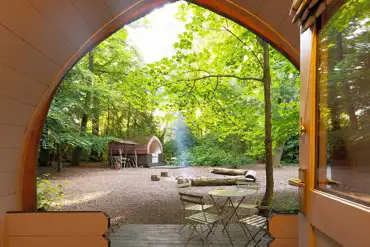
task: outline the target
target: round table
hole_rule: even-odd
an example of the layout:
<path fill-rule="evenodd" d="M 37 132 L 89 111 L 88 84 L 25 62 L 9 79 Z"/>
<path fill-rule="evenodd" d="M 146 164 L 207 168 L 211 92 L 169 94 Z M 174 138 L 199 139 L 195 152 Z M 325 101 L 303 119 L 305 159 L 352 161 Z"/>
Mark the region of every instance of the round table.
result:
<path fill-rule="evenodd" d="M 239 190 L 213 190 L 208 192 L 209 194 L 209 195 L 213 196 L 226 197 L 244 197 L 248 195 L 247 191 Z"/>
<path fill-rule="evenodd" d="M 236 216 L 239 221 L 241 219 L 240 218 L 237 212 L 237 208 L 238 209 L 240 205 L 248 194 L 249 193 L 245 190 L 240 190 L 235 189 L 231 190 L 213 190 L 208 192 L 216 208 L 219 215 L 220 216 L 224 213 L 226 206 L 227 203 L 229 202 L 230 205 L 233 210 L 231 215 L 228 219 L 222 231 L 227 230 L 226 228 L 229 224 L 233 217 Z M 215 197 L 220 197 L 227 198 L 223 204 L 219 210 L 219 208 L 214 198 Z M 238 204 L 235 206 L 232 200 L 232 198 L 236 198 L 237 197 L 241 198 Z M 229 236 L 230 242 L 231 240 Z"/>

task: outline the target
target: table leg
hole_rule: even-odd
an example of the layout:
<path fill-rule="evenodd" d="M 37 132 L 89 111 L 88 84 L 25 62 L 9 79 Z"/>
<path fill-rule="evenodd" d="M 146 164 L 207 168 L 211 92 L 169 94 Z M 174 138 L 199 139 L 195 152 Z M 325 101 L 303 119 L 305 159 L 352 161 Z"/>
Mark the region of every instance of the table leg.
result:
<path fill-rule="evenodd" d="M 224 204 L 221 207 L 221 209 L 219 209 L 215 200 L 211 194 L 210 196 L 215 206 L 217 212 L 220 217 L 224 210 L 226 205 L 229 201 L 230 198 L 228 197 Z M 225 229 L 228 236 L 230 242 L 232 246 L 234 246 L 229 233 L 227 229 L 226 228 L 226 227 L 228 223 L 227 221 L 225 225 L 225 223 L 223 219 L 221 219 L 221 221 L 224 227 L 222 231 L 222 233 Z M 216 224 L 213 224 L 210 230 L 211 231 L 215 225 Z M 209 235 L 210 234 L 207 234 L 207 238 Z"/>
<path fill-rule="evenodd" d="M 231 217 L 234 217 L 232 216 L 236 215 L 237 219 L 240 220 L 240 216 L 238 215 L 237 211 L 243 201 L 244 201 L 245 197 L 246 196 L 242 197 L 240 201 L 236 207 L 234 207 L 234 205 L 230 199 L 230 202 L 231 204 L 234 209 L 234 211 Z"/>
<path fill-rule="evenodd" d="M 235 214 L 237 218 L 237 220 L 240 220 L 240 218 L 237 212 L 237 210 L 245 198 L 245 195 L 240 201 L 236 207 L 234 205 L 230 197 L 229 196 L 227 200 L 231 203 L 230 204 L 233 210 L 232 214 L 229 218 L 228 223 L 227 221 L 226 227 L 225 226 L 222 231 L 224 231 L 227 226 L 231 223 L 230 222 L 234 216 Z"/>

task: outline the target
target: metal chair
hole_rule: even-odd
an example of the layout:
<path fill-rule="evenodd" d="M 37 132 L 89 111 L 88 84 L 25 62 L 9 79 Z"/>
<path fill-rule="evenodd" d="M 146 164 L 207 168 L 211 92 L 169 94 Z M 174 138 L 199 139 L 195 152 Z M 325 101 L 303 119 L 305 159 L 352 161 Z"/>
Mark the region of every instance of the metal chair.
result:
<path fill-rule="evenodd" d="M 187 203 L 185 206 L 183 203 L 183 207 L 185 218 L 186 220 L 186 217 L 190 212 L 194 211 L 198 212 L 204 210 L 202 209 L 207 210 L 213 207 L 213 205 L 207 204 L 202 205 L 194 204 Z M 191 181 L 188 181 L 183 183 L 177 184 L 177 188 L 180 195 L 182 193 L 187 194 L 192 194 L 191 189 Z M 178 233 L 182 231 L 185 227 L 189 225 L 189 224 L 185 219 L 184 225 L 179 229 Z"/>
<path fill-rule="evenodd" d="M 257 208 L 258 200 L 258 193 L 260 189 L 260 184 L 256 182 L 238 181 L 237 182 L 237 189 L 239 190 L 243 190 L 250 191 L 251 193 L 249 197 L 248 195 L 247 201 L 245 204 L 244 202 L 239 205 L 239 208 L 243 209 L 247 209 L 251 211 L 252 209 L 256 209 Z"/>
<path fill-rule="evenodd" d="M 180 192 L 180 199 L 182 202 L 184 208 L 189 208 L 189 206 L 192 207 L 195 205 L 201 209 L 199 212 L 185 217 L 188 223 L 193 229 L 190 234 L 185 245 L 186 246 L 193 237 L 199 236 L 203 243 L 207 241 L 208 236 L 212 233 L 215 237 L 219 243 L 215 232 L 218 222 L 222 222 L 225 228 L 226 227 L 223 219 L 226 217 L 219 215 L 206 212 L 206 210 L 203 196 L 198 195 L 194 195 Z M 230 237 L 228 230 L 226 229 L 227 234 L 232 245 L 233 244 Z M 207 226 L 208 230 L 203 231 L 202 225 Z M 198 224 L 200 227 L 200 232 L 197 228 Z M 205 231 L 208 233 L 204 236 Z M 197 234 L 193 236 L 194 232 Z"/>
<path fill-rule="evenodd" d="M 258 247 L 260 243 L 265 236 L 269 235 L 268 228 L 268 220 L 270 219 L 272 212 L 272 206 L 258 206 L 259 209 L 265 210 L 265 212 L 266 212 L 264 216 L 258 214 L 247 217 L 240 220 L 239 223 L 241 223 L 243 230 L 248 240 L 248 241 L 245 246 L 245 247 L 249 245 L 252 241 L 254 242 L 254 246 Z M 262 234 L 262 236 L 260 236 L 258 240 L 256 238 Z"/>

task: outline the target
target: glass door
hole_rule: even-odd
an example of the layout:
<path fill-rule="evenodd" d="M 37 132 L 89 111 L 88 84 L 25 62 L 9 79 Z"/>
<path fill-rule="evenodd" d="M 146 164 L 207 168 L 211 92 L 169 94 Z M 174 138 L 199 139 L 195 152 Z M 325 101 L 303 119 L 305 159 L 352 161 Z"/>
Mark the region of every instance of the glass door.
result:
<path fill-rule="evenodd" d="M 351 0 L 341 6 L 319 30 L 317 42 L 318 52 L 317 79 L 317 123 L 316 188 L 323 191 L 357 202 L 366 206 L 370 206 L 370 1 Z"/>
<path fill-rule="evenodd" d="M 301 194 L 304 208 L 300 217 L 300 246 L 370 246 L 370 83 L 370 0 L 354 0 L 342 1 L 338 0 L 327 9 L 313 31 L 308 31 L 301 35 L 301 104 L 301 117 L 306 120 L 307 132 L 301 137 L 300 166 L 308 175 L 305 179 L 305 187 Z"/>

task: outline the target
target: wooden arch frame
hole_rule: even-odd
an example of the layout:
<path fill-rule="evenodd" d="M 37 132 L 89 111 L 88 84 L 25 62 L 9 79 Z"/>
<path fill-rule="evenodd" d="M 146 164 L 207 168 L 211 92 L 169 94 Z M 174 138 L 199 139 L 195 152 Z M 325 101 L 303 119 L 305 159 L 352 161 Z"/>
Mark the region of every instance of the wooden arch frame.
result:
<path fill-rule="evenodd" d="M 150 148 L 153 142 L 155 141 L 159 144 L 161 151 L 162 154 L 163 152 L 163 147 L 161 142 L 158 137 L 154 136 L 152 136 L 148 142 L 147 145 L 147 153 L 150 153 Z"/>
<path fill-rule="evenodd" d="M 36 211 L 36 174 L 37 150 L 41 131 L 51 103 L 54 97 L 56 90 L 64 76 L 84 55 L 99 43 L 105 39 L 125 25 L 144 16 L 154 9 L 175 0 L 140 0 L 131 5 L 106 23 L 97 31 L 91 35 L 89 39 L 82 45 L 79 48 L 63 66 L 53 78 L 51 84 L 42 97 L 32 115 L 26 129 L 23 137 L 21 150 L 20 163 L 17 174 L 17 209 L 25 211 Z M 220 1 L 200 0 L 192 0 L 191 2 L 228 18 L 247 28 L 264 39 L 283 54 L 298 68 L 300 67 L 299 53 L 288 40 L 266 22 L 246 9 L 239 6 L 229 0 Z"/>

